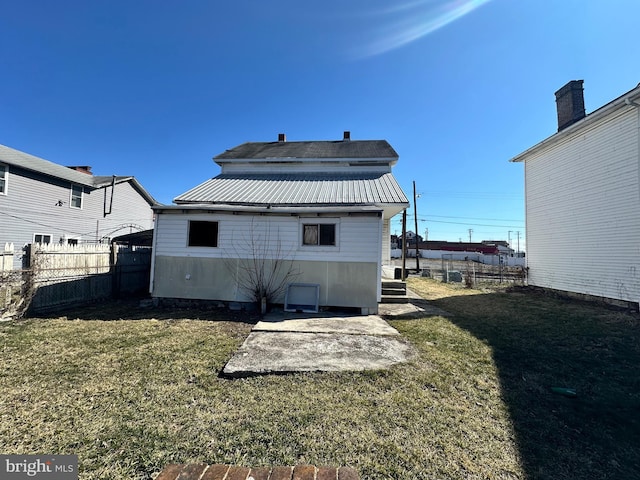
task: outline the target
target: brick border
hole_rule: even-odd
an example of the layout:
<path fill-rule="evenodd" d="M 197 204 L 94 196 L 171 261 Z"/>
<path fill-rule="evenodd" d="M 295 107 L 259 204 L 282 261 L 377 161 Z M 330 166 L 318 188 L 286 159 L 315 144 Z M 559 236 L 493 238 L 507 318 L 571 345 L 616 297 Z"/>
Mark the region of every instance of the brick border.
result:
<path fill-rule="evenodd" d="M 283 466 L 252 468 L 217 464 L 213 465 L 201 464 L 169 464 L 162 470 L 155 480 L 359 480 L 360 478 L 356 470 L 350 467 L 318 467 L 311 465 Z"/>

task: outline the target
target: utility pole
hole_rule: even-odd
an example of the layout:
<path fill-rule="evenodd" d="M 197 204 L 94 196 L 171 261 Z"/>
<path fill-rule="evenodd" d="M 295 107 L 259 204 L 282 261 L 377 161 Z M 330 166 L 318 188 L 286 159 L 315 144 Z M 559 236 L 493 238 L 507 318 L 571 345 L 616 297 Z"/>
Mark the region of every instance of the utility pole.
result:
<path fill-rule="evenodd" d="M 425 242 L 429 241 L 428 240 L 428 228 L 425 228 Z"/>
<path fill-rule="evenodd" d="M 415 180 L 413 182 L 413 194 L 414 206 L 415 228 L 415 236 L 416 244 L 415 248 L 416 252 L 416 273 L 420 273 L 419 258 L 418 232 L 418 222 L 417 209 L 417 205 L 416 198 L 417 200 Z"/>
<path fill-rule="evenodd" d="M 468 229 L 469 237 L 469 243 L 473 242 L 472 241 L 472 237 L 473 229 L 469 228 L 471 229 Z"/>
<path fill-rule="evenodd" d="M 509 252 L 511 252 L 514 250 L 511 247 L 511 232 L 513 231 L 508 231 L 508 242 Z M 512 252 L 510 255 L 511 256 L 513 256 Z"/>
<path fill-rule="evenodd" d="M 520 248 L 519 249 L 520 237 L 520 232 L 518 231 L 516 232 L 517 236 L 517 255 L 515 256 L 519 256 L 519 252 Z"/>

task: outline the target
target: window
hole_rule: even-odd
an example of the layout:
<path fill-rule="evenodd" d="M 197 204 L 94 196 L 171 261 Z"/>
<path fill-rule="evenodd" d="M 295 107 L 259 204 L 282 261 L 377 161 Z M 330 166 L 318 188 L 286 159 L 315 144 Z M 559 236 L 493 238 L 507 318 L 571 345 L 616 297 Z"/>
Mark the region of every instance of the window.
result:
<path fill-rule="evenodd" d="M 188 246 L 193 247 L 217 247 L 218 239 L 218 222 L 208 221 L 189 221 L 188 242 Z"/>
<path fill-rule="evenodd" d="M 72 185 L 71 190 L 70 207 L 75 208 L 82 208 L 82 204 L 83 190 L 82 186 Z"/>
<path fill-rule="evenodd" d="M 2 195 L 6 195 L 7 191 L 8 175 L 8 167 L 5 165 L 0 164 L 0 194 Z"/>
<path fill-rule="evenodd" d="M 33 243 L 47 244 L 51 243 L 51 235 L 45 234 L 34 234 L 33 241 Z"/>
<path fill-rule="evenodd" d="M 336 224 L 303 224 L 303 245 L 336 246 Z"/>

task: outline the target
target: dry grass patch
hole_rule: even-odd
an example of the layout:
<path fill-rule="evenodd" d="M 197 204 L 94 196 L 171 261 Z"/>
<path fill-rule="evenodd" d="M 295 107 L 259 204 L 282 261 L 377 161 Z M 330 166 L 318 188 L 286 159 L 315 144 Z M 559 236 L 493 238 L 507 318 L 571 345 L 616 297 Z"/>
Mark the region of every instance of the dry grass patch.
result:
<path fill-rule="evenodd" d="M 0 350 L 5 365 L 0 374 L 0 451 L 7 453 L 52 453 L 80 455 L 81 479 L 150 479 L 168 463 L 205 462 L 254 466 L 304 463 L 353 466 L 367 479 L 433 479 L 633 478 L 637 472 L 638 458 L 638 322 L 632 314 L 573 304 L 526 293 L 488 293 L 465 290 L 419 279 L 410 286 L 452 314 L 451 318 L 433 317 L 391 322 L 420 352 L 415 361 L 385 371 L 353 373 L 315 373 L 230 380 L 219 378 L 219 372 L 250 330 L 253 319 L 231 318 L 217 311 L 205 312 L 103 308 L 87 311 L 86 320 L 34 319 L 0 325 Z M 550 385 L 576 386 L 580 396 L 572 400 L 549 393 Z"/>

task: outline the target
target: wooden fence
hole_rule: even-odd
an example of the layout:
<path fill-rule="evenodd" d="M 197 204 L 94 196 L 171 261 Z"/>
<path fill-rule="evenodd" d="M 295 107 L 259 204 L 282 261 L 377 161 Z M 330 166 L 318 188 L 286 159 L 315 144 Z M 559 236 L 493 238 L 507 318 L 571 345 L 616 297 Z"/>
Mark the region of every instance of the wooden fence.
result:
<path fill-rule="evenodd" d="M 13 269 L 14 251 L 14 247 L 13 243 L 5 243 L 4 248 L 0 250 L 0 272 L 8 271 Z"/>
<path fill-rule="evenodd" d="M 33 313 L 42 313 L 73 305 L 87 303 L 98 300 L 132 294 L 144 293 L 148 290 L 151 256 L 151 247 L 146 247 L 99 244 L 60 245 L 48 244 L 33 244 L 27 247 L 28 269 L 6 273 L 0 280 L 4 289 L 3 301 L 0 301 L 0 314 L 12 310 L 14 314 L 28 307 Z"/>

